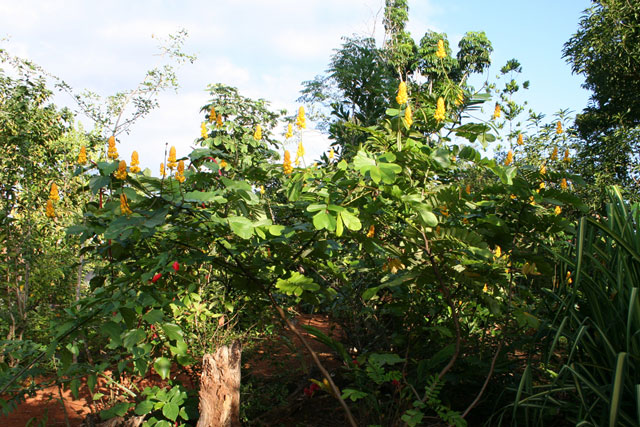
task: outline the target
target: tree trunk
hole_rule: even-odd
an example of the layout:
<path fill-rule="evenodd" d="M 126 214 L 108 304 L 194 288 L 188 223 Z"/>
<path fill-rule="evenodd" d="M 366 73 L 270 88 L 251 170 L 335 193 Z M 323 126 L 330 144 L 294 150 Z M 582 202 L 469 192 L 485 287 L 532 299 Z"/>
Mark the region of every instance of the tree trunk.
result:
<path fill-rule="evenodd" d="M 199 407 L 200 411 L 200 416 L 197 427 L 240 427 L 239 413 L 241 368 L 241 344 L 238 340 L 230 345 L 219 347 L 213 355 L 209 354 L 204 356 L 199 395 L 200 399 Z"/>

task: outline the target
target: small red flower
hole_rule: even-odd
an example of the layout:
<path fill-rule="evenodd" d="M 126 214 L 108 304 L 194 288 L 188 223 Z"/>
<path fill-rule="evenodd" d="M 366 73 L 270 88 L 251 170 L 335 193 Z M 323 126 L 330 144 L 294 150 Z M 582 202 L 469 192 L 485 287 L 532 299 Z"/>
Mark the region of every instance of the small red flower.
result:
<path fill-rule="evenodd" d="M 394 379 L 391 382 L 394 387 L 399 388 L 400 386 L 400 382 L 398 380 Z"/>
<path fill-rule="evenodd" d="M 178 272 L 180 268 L 180 266 L 178 262 L 179 261 L 175 261 L 172 266 L 172 267 L 176 273 L 177 272 Z"/>
<path fill-rule="evenodd" d="M 151 280 L 152 283 L 156 283 L 162 276 L 162 274 L 160 273 L 156 273 L 158 274 L 155 274 Z"/>

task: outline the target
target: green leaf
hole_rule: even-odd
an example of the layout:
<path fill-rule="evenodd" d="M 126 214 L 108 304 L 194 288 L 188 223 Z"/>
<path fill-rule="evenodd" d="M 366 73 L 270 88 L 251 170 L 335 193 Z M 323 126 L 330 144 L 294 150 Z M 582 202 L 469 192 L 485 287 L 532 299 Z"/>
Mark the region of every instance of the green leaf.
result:
<path fill-rule="evenodd" d="M 336 223 L 336 219 L 331 215 L 326 212 L 319 212 L 313 216 L 313 223 L 314 227 L 318 230 L 326 229 L 330 231 L 335 229 Z"/>
<path fill-rule="evenodd" d="M 181 329 L 178 325 L 171 323 L 167 323 L 163 325 L 162 324 L 162 328 L 165 333 L 170 340 L 179 340 L 183 338 L 183 333 Z"/>
<path fill-rule="evenodd" d="M 336 234 L 338 237 L 342 236 L 343 232 L 343 222 L 341 214 L 339 214 L 337 215 L 336 224 Z"/>
<path fill-rule="evenodd" d="M 165 357 L 160 357 L 155 360 L 154 364 L 154 368 L 155 370 L 162 379 L 166 379 L 170 374 L 171 363 L 169 359 Z"/>
<path fill-rule="evenodd" d="M 145 415 L 152 411 L 154 407 L 154 403 L 149 400 L 143 400 L 145 401 L 141 401 L 136 407 L 135 410 L 135 414 L 138 415 Z"/>
<path fill-rule="evenodd" d="M 374 353 L 369 356 L 369 362 L 377 364 L 381 366 L 386 364 L 391 365 L 399 363 L 404 362 L 404 359 L 400 358 L 397 354 L 382 354 Z"/>
<path fill-rule="evenodd" d="M 341 396 L 343 400 L 347 399 L 347 398 L 354 402 L 362 398 L 367 397 L 368 393 L 353 389 L 348 388 L 343 390 L 342 396 Z"/>
<path fill-rule="evenodd" d="M 431 157 L 434 161 L 439 167 L 444 169 L 449 168 L 451 164 L 450 153 L 447 149 L 440 148 L 432 152 Z"/>
<path fill-rule="evenodd" d="M 326 204 L 311 204 L 306 208 L 307 212 L 315 212 L 323 210 L 326 210 L 327 206 Z"/>
<path fill-rule="evenodd" d="M 271 225 L 268 230 L 271 235 L 276 236 L 280 236 L 285 228 L 285 226 L 279 225 Z"/>
<path fill-rule="evenodd" d="M 352 231 L 357 231 L 361 229 L 362 225 L 358 217 L 345 210 L 341 212 L 340 211 L 339 215 L 347 228 Z"/>
<path fill-rule="evenodd" d="M 163 310 L 153 309 L 142 316 L 143 320 L 151 324 L 161 322 L 163 318 Z"/>
<path fill-rule="evenodd" d="M 210 192 L 192 191 L 194 192 L 189 192 L 184 195 L 185 201 L 190 202 L 194 202 L 198 203 L 205 202 L 226 203 L 227 199 L 225 198 L 217 192 Z"/>
<path fill-rule="evenodd" d="M 251 221 L 244 217 L 229 217 L 228 220 L 231 230 L 237 235 L 243 239 L 250 239 L 254 232 L 254 227 Z"/>
<path fill-rule="evenodd" d="M 167 402 L 163 407 L 162 412 L 164 416 L 173 421 L 177 419 L 179 412 L 180 409 L 178 405 L 172 402 Z"/>
<path fill-rule="evenodd" d="M 422 223 L 426 226 L 430 227 L 434 227 L 438 225 L 438 220 L 435 214 L 433 213 L 428 205 L 421 203 L 412 204 L 413 209 L 417 212 Z"/>
<path fill-rule="evenodd" d="M 291 295 L 300 296 L 304 291 L 315 292 L 321 288 L 318 284 L 314 283 L 313 279 L 306 277 L 298 272 L 292 272 L 290 277 L 286 279 L 279 279 L 276 283 L 276 287 L 286 294 Z"/>
<path fill-rule="evenodd" d="M 146 337 L 146 333 L 141 329 L 133 329 L 135 330 L 130 330 L 126 332 L 123 336 L 123 344 L 126 349 L 131 349 L 138 344 L 143 341 Z"/>
<path fill-rule="evenodd" d="M 100 189 L 106 187 L 111 181 L 110 177 L 108 176 L 97 175 L 92 177 L 91 177 L 89 182 L 89 186 L 91 190 L 94 195 L 98 193 Z"/>
<path fill-rule="evenodd" d="M 124 403 L 119 403 L 108 409 L 100 411 L 100 416 L 102 420 L 107 420 L 117 416 L 123 417 L 134 404 L 127 402 L 122 402 Z"/>

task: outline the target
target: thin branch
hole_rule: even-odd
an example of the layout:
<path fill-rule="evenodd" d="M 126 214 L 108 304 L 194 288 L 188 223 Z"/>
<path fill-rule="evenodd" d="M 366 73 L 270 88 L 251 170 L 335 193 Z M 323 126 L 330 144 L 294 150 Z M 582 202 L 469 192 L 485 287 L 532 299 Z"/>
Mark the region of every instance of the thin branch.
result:
<path fill-rule="evenodd" d="M 479 401 L 485 390 L 494 371 L 496 361 L 501 349 L 502 343 L 500 342 L 491 363 L 489 372 L 481 389 L 478 394 L 474 400 L 467 408 L 461 416 L 461 418 L 465 418 L 468 414 L 475 406 Z"/>

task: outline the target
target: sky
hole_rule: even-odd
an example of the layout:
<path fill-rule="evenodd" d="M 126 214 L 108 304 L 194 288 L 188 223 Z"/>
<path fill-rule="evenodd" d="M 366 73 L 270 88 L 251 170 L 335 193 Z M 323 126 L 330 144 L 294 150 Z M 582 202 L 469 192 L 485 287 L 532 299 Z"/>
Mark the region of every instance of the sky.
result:
<path fill-rule="evenodd" d="M 198 57 L 194 64 L 183 65 L 178 70 L 179 90 L 161 93 L 158 108 L 134 125 L 130 133 L 118 136 L 120 158 L 128 159 L 132 150 L 138 150 L 142 167 L 150 167 L 156 176 L 167 144 L 176 146 L 179 157 L 188 155 L 200 134 L 201 108 L 209 99 L 206 88 L 209 84 L 222 83 L 239 88 L 241 95 L 269 100 L 273 109 L 286 108 L 292 115 L 297 109 L 302 83 L 324 73 L 334 50 L 340 47 L 342 36 L 363 35 L 373 36 L 381 43 L 383 36 L 382 20 L 384 0 L 229 0 L 225 1 L 115 0 L 104 2 L 77 0 L 0 0 L 0 40 L 0 47 L 17 56 L 30 59 L 80 92 L 86 89 L 104 96 L 136 87 L 147 71 L 158 64 L 158 40 L 183 28 L 190 34 L 183 50 Z M 589 92 L 581 88 L 583 77 L 572 75 L 570 67 L 562 57 L 562 46 L 577 29 L 582 11 L 591 5 L 589 0 L 541 0 L 534 2 L 491 0 L 409 0 L 409 30 L 417 43 L 427 30 L 445 32 L 453 48 L 466 31 L 485 31 L 493 46 L 492 65 L 488 72 L 474 80 L 474 84 L 493 79 L 508 59 L 517 58 L 523 66 L 521 81 L 530 80 L 531 87 L 524 96 L 533 110 L 550 116 L 562 108 L 579 113 L 588 103 Z M 303 135 L 307 157 L 310 161 L 328 148 L 327 138 L 309 124 Z M 54 101 L 75 109 L 71 99 L 61 94 Z M 90 121 L 79 118 L 90 129 Z"/>

